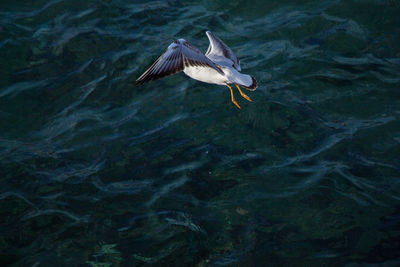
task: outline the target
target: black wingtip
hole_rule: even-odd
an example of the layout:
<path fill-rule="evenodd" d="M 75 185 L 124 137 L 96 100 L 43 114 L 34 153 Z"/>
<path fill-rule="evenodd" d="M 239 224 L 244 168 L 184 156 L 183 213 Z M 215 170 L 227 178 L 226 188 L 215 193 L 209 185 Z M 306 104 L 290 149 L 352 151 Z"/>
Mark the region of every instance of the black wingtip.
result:
<path fill-rule="evenodd" d="M 143 82 L 144 81 L 137 80 L 134 82 L 134 86 L 138 86 L 142 84 Z"/>
<path fill-rule="evenodd" d="M 149 77 L 148 75 L 144 75 L 147 73 L 142 74 L 138 79 L 137 77 L 137 80 L 135 81 L 135 85 L 139 85 L 143 84 L 147 82 L 149 82 L 153 80 L 157 79 L 157 77 Z"/>
<path fill-rule="evenodd" d="M 146 79 L 148 80 L 144 79 L 138 79 L 134 82 L 134 86 L 138 86 L 143 84 L 151 80 Z"/>

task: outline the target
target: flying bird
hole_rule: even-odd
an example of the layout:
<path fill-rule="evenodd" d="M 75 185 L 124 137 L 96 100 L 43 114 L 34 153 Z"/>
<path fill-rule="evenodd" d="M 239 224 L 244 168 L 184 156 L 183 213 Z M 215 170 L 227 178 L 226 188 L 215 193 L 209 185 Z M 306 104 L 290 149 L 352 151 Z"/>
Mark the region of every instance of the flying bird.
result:
<path fill-rule="evenodd" d="M 242 97 L 251 102 L 250 97 L 243 93 L 240 87 L 241 86 L 253 92 L 257 87 L 257 83 L 254 77 L 240 73 L 241 69 L 239 60 L 230 48 L 220 39 L 209 31 L 205 31 L 210 43 L 207 52 L 204 54 L 190 43 L 184 39 L 179 39 L 170 44 L 165 52 L 137 79 L 135 84 L 138 84 L 168 76 L 182 71 L 188 76 L 196 80 L 207 83 L 221 85 L 225 85 L 230 89 L 231 97 L 231 101 L 240 109 L 241 107 L 235 99 L 233 93 L 233 88 L 229 85 L 234 83 Z"/>

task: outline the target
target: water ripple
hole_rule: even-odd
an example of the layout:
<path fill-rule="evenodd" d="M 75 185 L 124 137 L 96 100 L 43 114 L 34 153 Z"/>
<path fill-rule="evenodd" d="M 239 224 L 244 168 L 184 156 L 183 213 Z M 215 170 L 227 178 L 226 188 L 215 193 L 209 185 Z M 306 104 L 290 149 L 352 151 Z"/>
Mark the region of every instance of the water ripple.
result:
<path fill-rule="evenodd" d="M 328 123 L 329 126 L 342 128 L 342 131 L 331 135 L 326 139 L 322 142 L 320 146 L 309 153 L 300 155 L 285 159 L 285 161 L 263 169 L 264 173 L 276 168 L 281 168 L 289 166 L 299 162 L 302 162 L 308 160 L 325 152 L 344 140 L 353 137 L 358 131 L 376 127 L 381 126 L 396 120 L 396 118 L 392 116 L 387 117 L 383 117 L 370 120 L 349 120 L 341 124 L 333 123 Z M 346 127 L 338 126 L 340 125 L 347 125 Z"/>
<path fill-rule="evenodd" d="M 399 5 L 393 1 L 239 1 L 203 1 L 194 3 L 175 1 L 82 1 L 50 0 L 27 4 L 7 1 L 0 5 L 0 238 L 0 262 L 6 265 L 29 266 L 89 265 L 108 266 L 143 265 L 148 264 L 186 266 L 235 265 L 251 266 L 264 264 L 289 266 L 391 264 L 397 264 L 400 188 L 400 153 L 399 105 L 400 59 L 397 16 Z M 197 82 L 179 74 L 135 87 L 133 82 L 175 38 L 186 38 L 204 52 L 209 45 L 204 30 L 211 30 L 228 44 L 241 60 L 242 71 L 255 77 L 260 85 L 256 92 L 249 92 L 253 102 L 249 103 L 234 92 L 243 107 L 240 111 L 232 104 L 227 88 Z"/>

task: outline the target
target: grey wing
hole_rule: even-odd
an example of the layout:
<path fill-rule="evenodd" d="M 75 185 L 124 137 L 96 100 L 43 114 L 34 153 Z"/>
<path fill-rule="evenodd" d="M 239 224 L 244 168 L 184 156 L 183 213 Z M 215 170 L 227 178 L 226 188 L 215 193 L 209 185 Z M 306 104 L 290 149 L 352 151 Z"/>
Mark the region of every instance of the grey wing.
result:
<path fill-rule="evenodd" d="M 174 74 L 183 70 L 184 67 L 183 62 L 183 58 L 181 46 L 178 44 L 172 43 L 167 49 L 148 69 L 136 80 L 136 84 L 143 83 L 151 80 L 155 80 L 160 78 Z"/>
<path fill-rule="evenodd" d="M 184 39 L 179 39 L 170 45 L 164 53 L 136 80 L 136 84 L 143 83 L 151 80 L 155 80 L 160 78 L 174 74 L 183 70 L 185 66 L 207 66 L 211 67 L 215 69 L 219 72 L 223 74 L 222 70 L 218 66 L 205 56 L 196 48 Z"/>
<path fill-rule="evenodd" d="M 210 58 L 219 58 L 219 60 L 223 60 L 227 59 L 232 61 L 232 66 L 239 71 L 241 71 L 240 65 L 240 61 L 239 60 L 230 48 L 220 39 L 212 33 L 210 31 L 206 31 L 207 36 L 209 39 L 210 43 L 207 51 L 205 55 Z"/>

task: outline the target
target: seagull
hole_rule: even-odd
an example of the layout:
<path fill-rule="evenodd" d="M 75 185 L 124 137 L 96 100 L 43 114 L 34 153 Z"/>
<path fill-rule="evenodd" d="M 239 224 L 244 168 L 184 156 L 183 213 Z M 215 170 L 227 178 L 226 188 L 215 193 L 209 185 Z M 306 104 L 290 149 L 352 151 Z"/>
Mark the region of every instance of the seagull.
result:
<path fill-rule="evenodd" d="M 233 93 L 233 88 L 229 85 L 234 83 L 242 97 L 251 102 L 250 97 L 243 93 L 240 87 L 241 86 L 253 92 L 257 87 L 257 83 L 254 77 L 240 73 L 241 69 L 239 60 L 230 48 L 219 38 L 209 31 L 205 31 L 210 43 L 207 52 L 204 54 L 190 43 L 184 39 L 179 39 L 170 44 L 165 52 L 137 79 L 135 84 L 139 84 L 171 75 L 182 71 L 191 78 L 206 83 L 221 85 L 225 85 L 230 89 L 231 97 L 231 101 L 240 109 L 241 107 L 235 99 Z"/>

